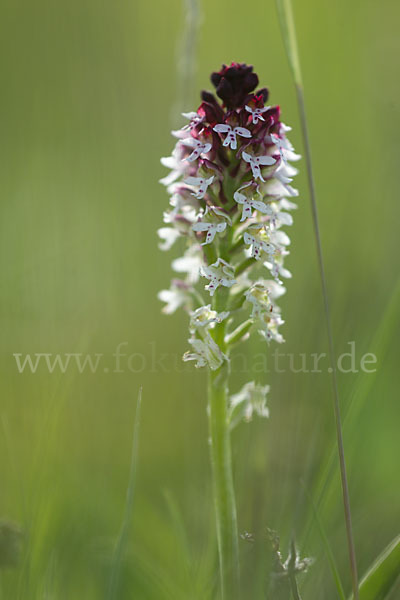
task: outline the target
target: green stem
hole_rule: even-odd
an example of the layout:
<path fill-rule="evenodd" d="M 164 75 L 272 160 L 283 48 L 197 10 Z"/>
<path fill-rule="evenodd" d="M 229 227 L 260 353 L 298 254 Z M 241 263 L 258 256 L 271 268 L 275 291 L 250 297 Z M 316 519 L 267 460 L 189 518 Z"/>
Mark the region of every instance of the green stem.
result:
<path fill-rule="evenodd" d="M 235 270 L 235 276 L 237 277 L 242 273 L 249 267 L 253 265 L 255 259 L 251 257 L 247 257 L 249 258 L 244 259 L 244 261 L 237 266 Z"/>
<path fill-rule="evenodd" d="M 214 500 L 215 506 L 222 595 L 222 600 L 233 600 L 238 597 L 239 575 L 238 541 L 236 507 L 234 494 L 231 455 L 231 450 L 228 419 L 227 392 L 228 367 L 225 363 L 217 370 L 209 373 L 208 399 L 209 403 L 209 423 Z"/>

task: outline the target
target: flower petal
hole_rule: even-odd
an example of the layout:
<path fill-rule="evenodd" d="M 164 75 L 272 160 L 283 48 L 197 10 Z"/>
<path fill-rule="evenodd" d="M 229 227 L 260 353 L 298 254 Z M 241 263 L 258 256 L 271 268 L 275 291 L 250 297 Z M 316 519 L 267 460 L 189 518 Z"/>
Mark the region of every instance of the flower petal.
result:
<path fill-rule="evenodd" d="M 220 133 L 226 133 L 230 131 L 232 129 L 230 125 L 226 124 L 216 124 L 213 129 L 217 132 Z"/>
<path fill-rule="evenodd" d="M 252 136 L 251 132 L 247 129 L 242 127 L 235 127 L 234 130 L 235 133 L 243 137 L 249 138 L 253 137 Z"/>

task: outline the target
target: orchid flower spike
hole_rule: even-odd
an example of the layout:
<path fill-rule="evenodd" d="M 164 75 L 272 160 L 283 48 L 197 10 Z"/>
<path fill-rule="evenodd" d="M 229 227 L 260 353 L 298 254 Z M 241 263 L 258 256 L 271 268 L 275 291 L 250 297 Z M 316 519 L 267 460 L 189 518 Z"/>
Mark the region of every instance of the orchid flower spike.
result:
<path fill-rule="evenodd" d="M 297 171 L 290 163 L 299 159 L 287 137 L 290 128 L 280 121 L 280 106 L 267 105 L 268 91 L 265 87 L 257 91 L 258 79 L 251 66 L 239 63 L 233 63 L 210 76 L 218 97 L 209 92 L 202 92 L 202 101 L 197 111 L 184 113 L 185 122 L 180 130 L 173 132 L 176 144 L 171 156 L 162 160 L 162 164 L 172 170 L 162 181 L 170 195 L 170 209 L 163 215 L 166 226 L 159 229 L 160 249 L 183 248 L 184 254 L 174 259 L 172 268 L 181 279 L 174 277 L 170 288 L 161 292 L 158 297 L 165 303 L 164 312 L 170 313 L 182 307 L 188 314 L 190 321 L 190 349 L 183 360 L 194 360 L 197 366 L 216 370 L 229 362 L 230 348 L 257 330 L 267 342 L 275 341 L 280 343 L 284 340 L 278 329 L 284 323 L 276 300 L 286 291 L 278 277 L 291 277 L 284 265 L 290 241 L 283 228 L 293 223 L 290 211 L 297 207 L 289 198 L 299 195 L 291 183 Z M 266 416 L 268 412 L 264 404 L 266 389 L 251 382 L 233 400 L 232 406 L 242 406 L 245 418 L 249 419 L 254 411 Z M 258 395 L 255 403 L 252 398 L 256 391 Z"/>

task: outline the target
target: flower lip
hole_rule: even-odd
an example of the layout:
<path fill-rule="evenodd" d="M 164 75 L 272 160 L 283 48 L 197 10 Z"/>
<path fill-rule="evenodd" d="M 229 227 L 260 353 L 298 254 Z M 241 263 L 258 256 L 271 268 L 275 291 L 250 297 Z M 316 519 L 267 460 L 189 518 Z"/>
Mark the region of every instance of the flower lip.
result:
<path fill-rule="evenodd" d="M 255 89 L 259 82 L 258 77 L 253 71 L 253 66 L 242 63 L 231 63 L 230 67 L 223 65 L 220 71 L 212 73 L 211 77 L 211 81 L 216 88 L 217 95 L 224 103 L 227 107 L 232 109 L 237 108 L 241 108 L 246 100 L 250 92 Z"/>

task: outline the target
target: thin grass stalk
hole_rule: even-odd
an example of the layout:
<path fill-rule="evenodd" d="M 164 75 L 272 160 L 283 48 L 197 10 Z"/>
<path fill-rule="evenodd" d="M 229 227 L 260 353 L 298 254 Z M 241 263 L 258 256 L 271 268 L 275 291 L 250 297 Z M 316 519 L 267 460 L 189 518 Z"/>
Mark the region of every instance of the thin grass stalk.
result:
<path fill-rule="evenodd" d="M 127 538 L 132 518 L 133 510 L 135 487 L 137 466 L 139 442 L 140 421 L 142 397 L 142 388 L 140 388 L 138 395 L 133 434 L 132 448 L 130 468 L 129 480 L 126 497 L 125 510 L 120 532 L 115 546 L 112 563 L 111 573 L 107 597 L 107 600 L 114 600 L 118 597 L 118 593 L 121 565 L 126 545 Z"/>
<path fill-rule="evenodd" d="M 359 600 L 357 566 L 352 524 L 350 501 L 346 468 L 337 377 L 336 368 L 336 357 L 334 347 L 327 288 L 320 234 L 316 195 L 312 164 L 311 149 L 305 105 L 304 94 L 292 7 L 290 0 L 276 0 L 282 34 L 288 58 L 294 81 L 296 92 L 304 145 L 314 231 L 323 299 L 325 318 L 328 340 L 331 370 L 337 445 L 339 460 L 347 539 L 354 600 Z"/>

